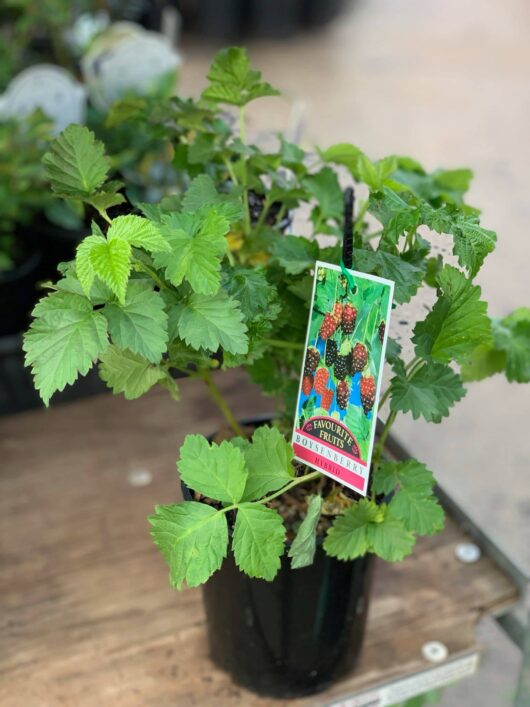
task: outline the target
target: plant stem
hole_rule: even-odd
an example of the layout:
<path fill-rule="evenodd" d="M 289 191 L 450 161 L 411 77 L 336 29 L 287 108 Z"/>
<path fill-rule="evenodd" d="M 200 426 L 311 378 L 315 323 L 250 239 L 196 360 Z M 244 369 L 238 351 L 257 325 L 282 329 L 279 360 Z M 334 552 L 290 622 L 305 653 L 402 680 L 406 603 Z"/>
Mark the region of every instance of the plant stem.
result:
<path fill-rule="evenodd" d="M 241 106 L 239 112 L 239 134 L 241 142 L 246 143 L 246 127 L 245 118 L 246 120 L 245 111 L 245 106 Z"/>
<path fill-rule="evenodd" d="M 162 289 L 170 290 L 170 288 L 158 275 L 155 270 L 154 270 L 144 263 L 140 261 L 136 261 L 139 265 L 142 271 L 149 275 L 161 290 Z"/>
<path fill-rule="evenodd" d="M 212 399 L 216 404 L 231 428 L 237 436 L 245 437 L 244 431 L 237 421 L 229 406 L 213 379 L 209 370 L 205 369 L 201 369 L 198 373 L 205 383 Z"/>
<path fill-rule="evenodd" d="M 321 472 L 315 471 L 296 478 L 277 491 L 253 503 L 258 504 L 264 504 L 277 497 L 294 487 L 298 485 L 312 480 L 321 476 Z M 225 513 L 232 510 L 236 510 L 240 505 L 236 503 L 221 509 L 221 512 Z"/>
<path fill-rule="evenodd" d="M 353 230 L 354 233 L 360 233 L 362 227 L 364 216 L 368 210 L 369 204 L 369 199 L 367 198 L 361 206 L 357 216 L 354 223 Z"/>
<path fill-rule="evenodd" d="M 298 485 L 304 483 L 321 476 L 321 472 L 315 471 L 308 474 L 298 477 L 297 477 L 290 482 L 288 484 L 277 491 L 265 497 L 257 502 L 257 503 L 261 504 L 266 503 L 271 500 L 279 496 L 285 492 Z"/>
<path fill-rule="evenodd" d="M 304 351 L 304 343 L 293 342 L 276 339 L 264 339 L 264 343 L 270 346 L 277 348 L 281 348 L 297 350 Z"/>
<path fill-rule="evenodd" d="M 380 460 L 384 447 L 387 438 L 391 428 L 397 416 L 397 411 L 392 411 L 389 415 L 384 425 L 379 439 L 375 447 L 374 453 L 372 461 L 372 475 L 375 473 L 379 465 Z"/>
<path fill-rule="evenodd" d="M 245 156 L 241 153 L 241 162 L 243 167 L 242 172 L 243 199 L 245 212 L 244 215 L 244 233 L 248 236 L 251 231 L 251 225 L 250 212 L 248 200 L 248 190 L 247 179 L 246 160 Z M 241 142 L 245 145 L 246 141 L 245 106 L 241 106 L 239 112 L 239 134 Z"/>

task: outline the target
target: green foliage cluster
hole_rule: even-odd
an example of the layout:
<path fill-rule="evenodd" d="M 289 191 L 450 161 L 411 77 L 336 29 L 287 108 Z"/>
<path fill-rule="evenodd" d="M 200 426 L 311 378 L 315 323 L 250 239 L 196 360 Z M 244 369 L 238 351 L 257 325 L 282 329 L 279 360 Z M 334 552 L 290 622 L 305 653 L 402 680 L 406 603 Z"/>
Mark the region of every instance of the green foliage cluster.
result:
<path fill-rule="evenodd" d="M 417 536 L 437 532 L 443 526 L 443 513 L 433 493 L 434 480 L 430 471 L 417 461 L 391 462 L 383 457 L 385 441 L 398 412 L 439 423 L 465 394 L 464 382 L 504 370 L 509 380 L 529 380 L 530 310 L 523 308 L 500 320 L 490 320 L 475 275 L 495 244 L 496 234 L 480 225 L 479 212 L 463 201 L 471 178 L 469 170 L 440 170 L 430 173 L 412 159 L 392 156 L 373 162 L 356 146 L 341 143 L 319 152 L 316 161 L 280 135 L 276 149 L 266 152 L 245 139 L 245 107 L 251 100 L 277 94 L 249 64 L 245 50 L 234 48 L 218 53 L 208 74 L 209 84 L 198 101 L 179 98 L 162 101 L 139 98 L 118 102 L 108 118 L 111 123 L 141 124 L 171 146 L 178 188 L 158 203 L 120 204 L 121 214 L 111 219 L 107 209 L 118 200 L 116 185 L 107 181 L 108 165 L 102 146 L 85 127 L 70 126 L 53 144 L 44 161 L 54 191 L 64 199 L 92 204 L 99 214 L 72 262 L 61 265 L 61 277 L 34 310 L 34 320 L 24 339 L 27 364 L 32 367 L 36 386 L 45 402 L 98 361 L 100 375 L 113 391 L 132 400 L 159 384 L 177 398 L 176 371 L 202 379 L 236 436 L 217 446 L 194 434 L 185 439 L 178 464 L 181 478 L 198 496 L 212 499 L 211 505 L 195 500 L 157 508 L 151 520 L 153 536 L 169 565 L 172 585 L 200 585 L 220 566 L 228 551 L 229 537 L 238 567 L 252 577 L 274 578 L 286 545 L 282 518 L 268 501 L 294 486 L 317 479 L 319 471 L 298 475 L 292 463 L 293 451 L 278 428 L 260 427 L 249 441 L 219 392 L 211 371 L 243 366 L 265 394 L 275 395 L 287 420 L 292 419 L 307 320 L 312 268 L 316 259 L 339 262 L 342 233 L 342 173 L 366 187 L 353 227 L 355 268 L 396 281 L 395 302 L 408 303 L 424 287 L 431 288 L 436 303 L 413 328 L 414 358 L 405 361 L 397 342 L 390 340 L 387 355 L 394 375 L 382 398 L 391 409 L 374 452 L 371 497 L 349 501 L 343 513 L 335 517 L 323 542 L 326 553 L 346 561 L 370 552 L 395 562 L 410 553 Z M 294 568 L 312 561 L 319 518 L 325 507 L 320 496 L 314 495 L 289 552 Z M 285 218 L 302 204 L 310 205 L 311 236 L 284 235 Z M 431 253 L 431 243 L 419 232 L 423 226 L 451 245 L 458 267 Z M 322 248 L 316 236 L 328 235 L 332 244 Z M 235 107 L 238 123 L 226 107 Z"/>

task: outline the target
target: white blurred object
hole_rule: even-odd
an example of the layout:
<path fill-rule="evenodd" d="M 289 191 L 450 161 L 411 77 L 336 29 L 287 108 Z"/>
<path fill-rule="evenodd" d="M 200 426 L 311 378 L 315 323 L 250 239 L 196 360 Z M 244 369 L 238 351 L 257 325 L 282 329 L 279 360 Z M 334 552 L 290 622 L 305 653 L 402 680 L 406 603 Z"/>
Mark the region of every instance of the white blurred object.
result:
<path fill-rule="evenodd" d="M 13 78 L 4 93 L 0 98 L 0 115 L 7 117 L 26 117 L 39 107 L 54 123 L 54 132 L 58 134 L 70 123 L 84 123 L 86 111 L 86 95 L 84 87 L 66 69 L 50 64 L 38 64 L 26 69 Z"/>
<path fill-rule="evenodd" d="M 74 53 L 78 56 L 85 52 L 95 37 L 107 29 L 110 23 L 110 16 L 106 11 L 102 10 L 94 13 L 85 12 L 78 16 L 71 27 L 65 32 L 65 38 Z"/>
<path fill-rule="evenodd" d="M 81 67 L 91 102 L 101 111 L 107 110 L 112 103 L 128 94 L 141 95 L 149 94 L 166 75 L 173 73 L 175 86 L 178 75 L 178 71 L 182 62 L 180 54 L 175 50 L 170 40 L 159 33 L 145 30 L 139 25 L 129 22 L 121 22 L 112 24 L 105 33 L 96 38 L 88 51 L 81 59 Z"/>

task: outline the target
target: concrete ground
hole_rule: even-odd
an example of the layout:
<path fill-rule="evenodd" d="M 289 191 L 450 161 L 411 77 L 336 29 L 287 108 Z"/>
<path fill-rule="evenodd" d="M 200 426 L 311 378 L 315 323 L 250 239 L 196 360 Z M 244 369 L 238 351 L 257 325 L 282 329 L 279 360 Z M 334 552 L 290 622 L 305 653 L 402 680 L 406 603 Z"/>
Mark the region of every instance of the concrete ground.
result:
<path fill-rule="evenodd" d="M 287 100 L 265 99 L 251 115 L 254 130 L 291 127 L 302 115 L 305 125 L 303 143 L 327 145 L 344 140 L 360 145 L 373 158 L 395 153 L 416 156 L 427 168 L 471 166 L 477 175 L 468 200 L 483 209 L 482 224 L 499 232 L 498 250 L 487 260 L 479 279 L 492 315 L 502 316 L 518 305 L 530 305 L 530 239 L 527 232 L 530 221 L 530 4 L 524 0 L 358 0 L 327 29 L 280 42 L 264 41 L 252 43 L 249 48 L 254 63 L 263 70 L 266 79 L 283 90 Z M 429 464 L 444 486 L 523 569 L 530 573 L 530 487 L 528 473 L 529 445 L 526 429 L 530 410 L 529 389 L 497 377 L 471 387 L 467 396 L 442 425 L 424 424 L 406 416 L 396 425 L 400 438 L 419 458 Z M 183 92 L 198 93 L 214 47 L 188 40 L 184 47 Z M 494 706 L 511 703 L 509 686 L 494 694 L 483 686 L 476 694 L 456 693 L 445 704 Z M 505 657 L 516 654 L 502 648 L 494 636 L 492 654 L 497 657 L 486 672 L 509 680 Z"/>

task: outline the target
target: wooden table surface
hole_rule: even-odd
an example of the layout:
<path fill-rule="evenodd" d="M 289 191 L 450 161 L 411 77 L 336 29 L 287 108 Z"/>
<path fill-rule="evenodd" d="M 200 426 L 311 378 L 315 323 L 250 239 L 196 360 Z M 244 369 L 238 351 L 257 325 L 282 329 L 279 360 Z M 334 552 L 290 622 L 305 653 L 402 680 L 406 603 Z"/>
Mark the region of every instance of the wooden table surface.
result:
<path fill-rule="evenodd" d="M 329 691 L 311 699 L 286 702 L 260 699 L 232 684 L 229 678 L 211 664 L 207 656 L 206 631 L 200 589 L 176 593 L 169 588 L 165 564 L 150 540 L 146 518 L 156 503 L 170 503 L 179 496 L 175 463 L 180 443 L 188 431 L 209 433 L 219 425 L 219 416 L 197 382 L 182 383 L 182 404 L 174 404 L 162 390 L 132 403 L 105 395 L 47 410 L 0 419 L 0 706 L 5 707 L 108 707 L 319 704 L 373 684 L 426 668 L 420 647 L 428 640 L 443 641 L 452 657 L 475 647 L 474 626 L 481 615 L 513 603 L 516 593 L 510 581 L 485 557 L 475 564 L 465 566 L 454 559 L 454 547 L 464 537 L 451 521 L 437 537 L 420 541 L 413 556 L 394 566 L 378 563 L 362 662 L 355 673 Z M 218 380 L 240 416 L 271 410 L 271 401 L 264 399 L 235 371 Z M 143 470 L 152 473 L 152 483 L 142 486 L 131 485 L 129 476 Z"/>

